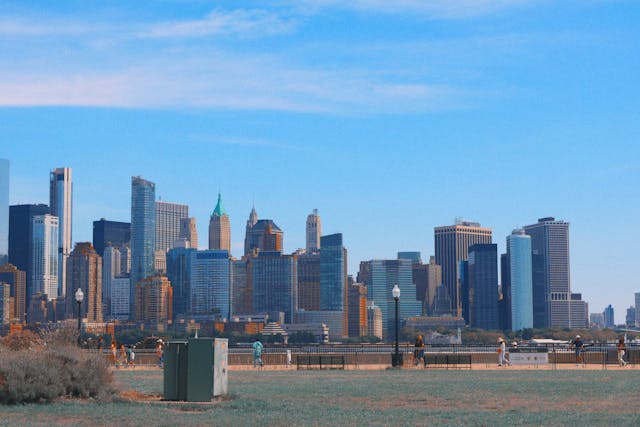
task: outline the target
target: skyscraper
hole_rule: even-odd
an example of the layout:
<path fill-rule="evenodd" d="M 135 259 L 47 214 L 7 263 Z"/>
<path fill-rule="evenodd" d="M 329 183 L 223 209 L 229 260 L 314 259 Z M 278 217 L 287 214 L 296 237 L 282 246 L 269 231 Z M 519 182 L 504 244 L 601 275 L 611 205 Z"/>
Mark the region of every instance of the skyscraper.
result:
<path fill-rule="evenodd" d="M 498 283 L 497 260 L 497 244 L 476 244 L 469 247 L 467 278 L 468 281 L 469 321 L 470 326 L 488 330 L 497 330 L 499 325 L 498 318 Z"/>
<path fill-rule="evenodd" d="M 111 319 L 123 321 L 129 319 L 130 301 L 129 302 L 130 292 L 130 278 L 127 276 L 121 276 L 113 279 L 111 283 L 110 306 L 110 315 Z"/>
<path fill-rule="evenodd" d="M 0 159 L 0 265 L 8 259 L 9 218 L 9 202 L 10 180 L 10 165 L 9 160 L 4 159 Z"/>
<path fill-rule="evenodd" d="M 384 339 L 388 339 L 394 336 L 394 318 L 395 302 L 392 296 L 392 288 L 397 284 L 401 291 L 399 303 L 399 319 L 420 315 L 422 311 L 422 303 L 416 299 L 416 292 L 412 280 L 412 261 L 404 259 L 399 260 L 373 260 L 360 263 L 360 269 L 357 281 L 365 284 L 368 292 L 367 297 L 369 302 L 374 302 L 381 309 Z"/>
<path fill-rule="evenodd" d="M 86 317 L 88 322 L 95 322 L 99 323 L 103 321 L 102 292 L 102 258 L 95 250 L 90 242 L 78 242 L 75 246 L 67 262 L 67 287 L 70 291 L 66 297 L 66 305 L 68 314 L 72 313 L 75 306 L 75 293 L 78 289 L 82 289 L 84 297 L 81 307 L 81 311 L 82 317 Z"/>
<path fill-rule="evenodd" d="M 144 278 L 153 275 L 154 271 L 154 257 L 156 230 L 156 219 L 155 184 L 140 177 L 132 177 L 131 210 L 131 277 L 130 296 L 130 318 L 136 319 L 135 309 L 136 300 L 135 293 L 137 288 L 137 284 Z"/>
<path fill-rule="evenodd" d="M 10 206 L 9 223 L 9 262 L 17 267 L 18 269 L 26 272 L 26 282 L 25 305 L 28 306 L 31 296 L 34 292 L 32 290 L 32 254 L 33 232 L 33 218 L 38 215 L 49 214 L 49 206 L 45 204 L 30 205 L 18 205 Z"/>
<path fill-rule="evenodd" d="M 315 311 L 320 310 L 320 302 L 321 270 L 320 254 L 316 252 L 314 253 L 305 253 L 298 256 L 297 268 L 298 272 L 298 309 L 309 311 Z"/>
<path fill-rule="evenodd" d="M 346 336 L 348 333 L 348 307 L 347 303 L 348 299 L 347 274 L 347 256 L 346 249 L 343 245 L 343 237 L 341 233 L 321 237 L 320 254 L 320 311 L 341 311 L 343 314 L 343 327 L 341 331 L 329 331 L 332 336 L 339 335 Z"/>
<path fill-rule="evenodd" d="M 220 192 L 219 192 L 216 206 L 210 217 L 209 230 L 209 250 L 225 250 L 231 253 L 231 230 L 229 217 L 222 205 Z"/>
<path fill-rule="evenodd" d="M 198 237 L 196 223 L 196 218 L 192 217 L 188 218 L 182 218 L 180 225 L 180 239 L 188 241 L 190 248 L 198 249 Z"/>
<path fill-rule="evenodd" d="M 156 231 L 155 244 L 155 250 L 165 253 L 170 249 L 174 247 L 174 243 L 180 239 L 181 229 L 181 221 L 189 217 L 189 212 L 188 205 L 159 201 L 155 202 L 156 211 L 156 218 L 155 227 Z"/>
<path fill-rule="evenodd" d="M 112 280 L 121 275 L 121 255 L 119 249 L 109 244 L 105 247 L 102 259 L 102 293 L 103 313 L 106 315 L 110 314 L 111 290 Z"/>
<path fill-rule="evenodd" d="M 47 295 L 48 300 L 55 300 L 58 296 L 58 276 L 59 272 L 58 243 L 59 234 L 58 225 L 58 217 L 46 214 L 33 217 L 32 246 L 32 269 L 31 267 L 33 291 L 35 293 L 39 292 Z"/>
<path fill-rule="evenodd" d="M 435 256 L 436 264 L 440 265 L 442 269 L 442 280 L 452 304 L 451 310 L 451 314 L 455 316 L 461 317 L 462 313 L 461 297 L 460 292 L 460 283 L 458 282 L 460 261 L 467 260 L 469 246 L 476 244 L 488 244 L 492 242 L 492 232 L 490 228 L 482 228 L 479 223 L 464 221 L 457 219 L 455 224 L 451 226 L 434 227 L 435 241 Z"/>
<path fill-rule="evenodd" d="M 252 209 L 249 218 L 246 223 L 245 235 L 244 250 L 244 254 L 245 256 L 250 254 L 252 250 L 250 240 L 251 236 L 250 232 L 253 226 L 257 223 L 258 219 L 257 213 L 254 206 Z"/>
<path fill-rule="evenodd" d="M 533 328 L 533 288 L 532 257 L 531 240 L 530 236 L 526 235 L 523 229 L 515 229 L 507 239 L 507 254 L 509 258 L 511 303 L 511 326 L 512 330 L 517 331 L 529 328 Z"/>
<path fill-rule="evenodd" d="M 58 295 L 64 297 L 66 293 L 66 262 L 72 249 L 72 193 L 73 189 L 72 180 L 72 169 L 67 167 L 53 169 L 50 174 L 50 213 L 58 218 L 58 229 L 59 233 L 58 244 Z"/>
<path fill-rule="evenodd" d="M 284 255 L 280 252 L 261 251 L 258 256 L 250 259 L 250 277 L 252 281 L 252 304 L 254 313 L 285 312 L 285 323 L 292 323 L 297 300 L 297 259 L 297 255 Z"/>
<path fill-rule="evenodd" d="M 173 318 L 172 309 L 172 287 L 167 277 L 163 276 L 149 276 L 137 282 L 135 294 L 136 296 L 135 305 L 136 321 L 144 323 L 154 329 L 159 328 L 159 324 L 165 323 Z"/>
<path fill-rule="evenodd" d="M 604 327 L 606 328 L 610 328 L 610 329 L 615 327 L 614 314 L 614 310 L 611 304 L 610 304 L 604 309 L 603 313 L 604 319 Z"/>
<path fill-rule="evenodd" d="M 189 279 L 190 283 L 189 310 L 190 314 L 213 316 L 218 315 L 224 319 L 230 319 L 230 302 L 231 282 L 229 253 L 225 250 L 191 251 L 190 274 Z"/>
<path fill-rule="evenodd" d="M 120 247 L 130 243 L 131 239 L 131 224 L 127 222 L 110 221 L 103 218 L 98 221 L 93 221 L 93 245 L 95 249 L 100 256 L 103 256 L 105 245 L 110 244 L 114 247 Z"/>
<path fill-rule="evenodd" d="M 173 307 L 173 315 L 177 316 L 189 313 L 191 302 L 190 298 L 191 294 L 191 262 L 192 258 L 191 254 L 197 252 L 197 248 L 174 248 L 168 251 L 166 258 L 167 276 L 172 285 Z"/>
<path fill-rule="evenodd" d="M 252 280 L 250 279 L 249 268 L 249 261 L 245 259 L 237 260 L 233 259 L 231 262 L 232 273 L 231 298 L 231 315 L 252 313 L 253 309 L 252 300 Z"/>
<path fill-rule="evenodd" d="M 531 236 L 531 245 L 534 253 L 543 256 L 543 276 L 547 299 L 546 310 L 547 327 L 582 327 L 572 324 L 571 306 L 580 309 L 576 321 L 582 325 L 586 323 L 588 319 L 582 319 L 582 313 L 585 309 L 583 301 L 572 299 L 570 283 L 569 240 L 569 223 L 550 217 L 540 218 L 536 224 L 529 225 L 524 227 L 525 233 Z"/>
<path fill-rule="evenodd" d="M 306 222 L 306 253 L 312 253 L 317 252 L 321 246 L 321 237 L 322 229 L 320 216 L 318 214 L 318 210 L 314 209 L 312 213 L 308 215 Z"/>
<path fill-rule="evenodd" d="M 282 251 L 283 245 L 283 232 L 271 219 L 260 219 L 248 230 L 245 239 L 245 255 L 248 255 L 252 253 L 256 250 L 261 251 Z"/>
<path fill-rule="evenodd" d="M 14 318 L 21 322 L 25 320 L 26 306 L 25 296 L 26 292 L 26 273 L 18 269 L 13 265 L 9 263 L 0 266 L 0 282 L 8 283 L 11 287 L 10 292 L 10 296 L 13 297 L 14 307 Z"/>
<path fill-rule="evenodd" d="M 636 292 L 638 293 L 634 293 L 635 303 L 635 307 L 636 313 L 635 317 L 636 321 L 636 326 L 640 326 L 640 292 Z"/>

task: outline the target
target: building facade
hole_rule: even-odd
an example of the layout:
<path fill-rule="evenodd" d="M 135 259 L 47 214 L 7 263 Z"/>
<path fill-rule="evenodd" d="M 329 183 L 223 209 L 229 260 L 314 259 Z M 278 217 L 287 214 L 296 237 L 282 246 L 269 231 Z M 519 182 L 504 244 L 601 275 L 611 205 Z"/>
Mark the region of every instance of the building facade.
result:
<path fill-rule="evenodd" d="M 460 261 L 467 260 L 469 247 L 474 244 L 488 244 L 492 243 L 492 230 L 489 228 L 484 228 L 478 223 L 456 220 L 455 224 L 451 226 L 434 227 L 435 247 L 435 258 L 436 264 L 440 265 L 442 269 L 442 282 L 447 292 L 452 304 L 450 314 L 458 317 L 462 317 L 462 302 L 460 290 L 459 275 L 459 271 Z"/>
<path fill-rule="evenodd" d="M 250 274 L 249 261 L 245 259 L 238 260 L 234 259 L 231 262 L 231 309 L 232 315 L 252 313 L 253 312 L 252 289 L 252 281 L 250 278 Z"/>
<path fill-rule="evenodd" d="M 14 309 L 13 307 L 14 319 L 19 322 L 24 322 L 27 308 L 26 303 L 26 272 L 18 269 L 13 265 L 9 263 L 5 264 L 0 266 L 0 282 L 6 283 L 10 285 L 10 295 L 13 299 Z"/>
<path fill-rule="evenodd" d="M 511 303 L 511 329 L 515 331 L 529 328 L 533 328 L 533 282 L 532 253 L 531 240 L 530 236 L 526 235 L 523 229 L 515 229 L 507 239 L 507 253 L 509 258 Z"/>
<path fill-rule="evenodd" d="M 614 314 L 614 309 L 610 303 L 604 310 L 603 312 L 604 322 L 604 326 L 605 328 L 609 328 L 611 329 L 615 327 Z"/>
<path fill-rule="evenodd" d="M 488 330 L 496 330 L 499 328 L 498 315 L 498 283 L 497 260 L 497 244 L 476 244 L 469 247 L 467 274 L 468 286 L 469 316 L 468 323 L 473 327 Z"/>
<path fill-rule="evenodd" d="M 314 253 L 305 253 L 298 256 L 298 309 L 310 311 L 316 311 L 320 310 L 320 254 L 316 252 Z"/>
<path fill-rule="evenodd" d="M 197 252 L 196 248 L 172 248 L 166 255 L 167 276 L 172 286 L 172 295 L 173 313 L 174 317 L 188 313 L 191 306 L 191 284 L 190 279 L 192 254 Z"/>
<path fill-rule="evenodd" d="M 383 339 L 383 331 L 382 312 L 380 307 L 376 306 L 374 302 L 371 302 L 367 308 L 367 336 L 376 338 Z"/>
<path fill-rule="evenodd" d="M 66 167 L 53 169 L 50 174 L 50 213 L 58 218 L 58 229 L 59 233 L 58 244 L 58 295 L 62 297 L 66 296 L 66 262 L 72 249 L 72 194 L 73 190 L 72 177 L 72 169 Z"/>
<path fill-rule="evenodd" d="M 59 272 L 58 243 L 59 234 L 58 227 L 58 217 L 47 214 L 33 217 L 32 246 L 32 282 L 34 292 L 38 292 L 46 295 L 49 300 L 57 299 L 59 286 L 58 279 Z"/>
<path fill-rule="evenodd" d="M 129 319 L 130 311 L 130 278 L 127 276 L 120 276 L 113 279 L 111 283 L 110 304 L 110 317 L 112 320 L 125 321 Z"/>
<path fill-rule="evenodd" d="M 318 214 L 318 210 L 314 209 L 312 213 L 308 215 L 306 222 L 306 252 L 310 254 L 313 253 L 318 252 L 321 246 L 321 236 L 322 232 L 321 219 Z"/>
<path fill-rule="evenodd" d="M 156 275 L 154 276 L 149 276 L 139 281 L 136 286 L 136 296 L 135 305 L 136 321 L 148 325 L 153 328 L 159 328 L 159 325 L 165 324 L 172 320 L 172 287 L 167 277 Z"/>
<path fill-rule="evenodd" d="M 198 238 L 196 222 L 196 218 L 192 217 L 188 218 L 183 218 L 180 223 L 180 239 L 185 240 L 189 242 L 189 247 L 192 248 L 198 249 Z"/>
<path fill-rule="evenodd" d="M 230 255 L 231 251 L 231 229 L 229 217 L 222 205 L 220 192 L 219 192 L 216 206 L 210 217 L 209 230 L 209 250 L 226 250 Z"/>
<path fill-rule="evenodd" d="M 75 245 L 74 249 L 71 253 L 67 263 L 67 288 L 69 292 L 66 297 L 67 314 L 72 314 L 76 303 L 75 296 L 77 289 L 82 289 L 84 296 L 81 307 L 81 311 L 82 317 L 86 317 L 88 322 L 93 323 L 98 323 L 103 322 L 102 289 L 102 259 L 90 242 L 80 242 Z"/>
<path fill-rule="evenodd" d="M 130 292 L 130 318 L 135 320 L 136 299 L 135 294 L 138 282 L 144 278 L 154 274 L 154 260 L 156 229 L 156 219 L 155 184 L 139 177 L 132 177 L 131 208 L 131 268 L 130 277 L 131 281 Z"/>
<path fill-rule="evenodd" d="M 189 314 L 204 315 L 214 317 L 219 316 L 223 319 L 230 319 L 231 273 L 229 254 L 226 250 L 191 251 L 190 276 Z"/>
<path fill-rule="evenodd" d="M 423 314 L 433 315 L 434 310 L 435 296 L 437 287 L 442 284 L 442 269 L 435 261 L 435 257 L 431 256 L 428 264 L 416 263 L 412 263 L 412 272 L 413 282 L 416 287 L 416 299 L 422 302 L 423 309 Z"/>
<path fill-rule="evenodd" d="M 110 314 L 111 288 L 112 280 L 121 275 L 121 257 L 120 250 L 116 247 L 112 246 L 109 244 L 105 247 L 102 259 L 102 292 L 103 314 Z"/>
<path fill-rule="evenodd" d="M 284 255 L 278 251 L 262 251 L 257 256 L 251 259 L 249 265 L 252 284 L 252 308 L 254 313 L 285 312 L 285 323 L 293 323 L 295 306 L 297 306 L 297 255 Z"/>
<path fill-rule="evenodd" d="M 96 251 L 100 256 L 104 256 L 104 248 L 109 244 L 114 247 L 121 247 L 124 245 L 129 245 L 131 240 L 131 224 L 127 222 L 110 221 L 103 218 L 98 221 L 93 221 L 93 245 Z"/>
<path fill-rule="evenodd" d="M 347 304 L 348 298 L 347 275 L 347 253 L 346 249 L 343 245 L 343 238 L 342 234 L 338 233 L 321 237 L 320 252 L 320 310 L 335 311 L 339 311 L 343 312 L 343 322 L 342 327 L 339 331 L 334 327 L 332 334 L 338 335 L 347 336 L 348 332 L 348 308 Z"/>
<path fill-rule="evenodd" d="M 10 180 L 10 162 L 6 159 L 0 159 L 0 266 L 8 259 L 9 221 L 9 202 Z"/>
<path fill-rule="evenodd" d="M 348 337 L 362 337 L 368 335 L 367 320 L 367 290 L 364 284 L 355 283 L 348 285 Z"/>
<path fill-rule="evenodd" d="M 180 239 L 181 229 L 181 221 L 189 217 L 189 210 L 188 205 L 161 201 L 155 203 L 156 220 L 155 225 L 155 251 L 161 251 L 166 254 L 168 250 L 174 247 L 174 243 Z"/>

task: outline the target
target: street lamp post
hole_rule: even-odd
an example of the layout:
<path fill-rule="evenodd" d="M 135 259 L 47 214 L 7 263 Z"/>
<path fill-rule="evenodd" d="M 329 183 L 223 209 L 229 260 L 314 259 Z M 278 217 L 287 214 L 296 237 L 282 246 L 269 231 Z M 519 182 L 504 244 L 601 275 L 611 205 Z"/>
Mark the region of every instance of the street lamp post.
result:
<path fill-rule="evenodd" d="M 403 364 L 401 352 L 400 354 L 399 349 L 399 322 L 398 307 L 400 296 L 400 289 L 397 284 L 396 284 L 392 290 L 392 295 L 395 302 L 395 351 L 392 357 L 392 367 L 399 367 Z"/>
<path fill-rule="evenodd" d="M 80 347 L 81 343 L 81 305 L 83 300 L 84 294 L 81 288 L 78 288 L 75 294 L 75 299 L 77 303 L 78 307 L 78 344 Z"/>

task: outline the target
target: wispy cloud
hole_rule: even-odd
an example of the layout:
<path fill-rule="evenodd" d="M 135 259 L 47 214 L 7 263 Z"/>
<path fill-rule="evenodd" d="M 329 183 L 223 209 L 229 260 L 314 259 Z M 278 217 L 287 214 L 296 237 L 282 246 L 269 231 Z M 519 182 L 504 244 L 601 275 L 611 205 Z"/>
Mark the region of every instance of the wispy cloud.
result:
<path fill-rule="evenodd" d="M 295 19 L 285 17 L 275 13 L 258 9 L 237 9 L 232 11 L 214 10 L 202 19 L 166 22 L 153 25 L 141 32 L 141 36 L 154 38 L 177 37 L 181 38 L 200 37 L 215 35 L 237 35 L 250 38 L 288 33 L 294 29 L 297 23 Z"/>
<path fill-rule="evenodd" d="M 239 137 L 196 134 L 188 135 L 188 140 L 195 142 L 235 146 L 258 147 L 264 147 L 297 151 L 303 151 L 302 147 L 280 143 L 268 140 Z"/>

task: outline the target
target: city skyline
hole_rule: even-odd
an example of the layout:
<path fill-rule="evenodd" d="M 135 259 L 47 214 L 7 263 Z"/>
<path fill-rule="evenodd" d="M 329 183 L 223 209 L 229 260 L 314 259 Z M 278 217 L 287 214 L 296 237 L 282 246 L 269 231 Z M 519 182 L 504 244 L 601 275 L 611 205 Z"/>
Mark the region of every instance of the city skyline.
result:
<path fill-rule="evenodd" d="M 285 254 L 305 247 L 305 218 L 318 208 L 324 235 L 342 233 L 349 253 L 349 274 L 357 274 L 359 261 L 395 258 L 398 251 L 421 251 L 423 260 L 434 254 L 433 227 L 451 225 L 458 216 L 490 227 L 500 255 L 505 252 L 505 239 L 513 230 L 549 216 L 571 223 L 571 289 L 583 294 L 593 314 L 612 304 L 619 324 L 640 286 L 631 269 L 640 232 L 633 225 L 640 215 L 640 163 L 637 74 L 639 69 L 640 5 L 629 1 L 507 2 L 400 2 L 392 8 L 373 0 L 344 5 L 334 2 L 266 2 L 239 8 L 235 2 L 169 1 L 134 7 L 117 0 L 104 5 L 58 4 L 36 6 L 0 0 L 0 129 L 1 157 L 11 160 L 10 204 L 49 202 L 49 171 L 60 166 L 73 168 L 73 243 L 91 241 L 92 222 L 101 219 L 130 222 L 130 177 L 140 175 L 156 184 L 157 199 L 189 205 L 189 215 L 196 218 L 201 248 L 205 249 L 208 223 L 219 190 L 231 222 L 232 254 L 242 255 L 245 221 L 252 207 L 283 229 Z"/>

